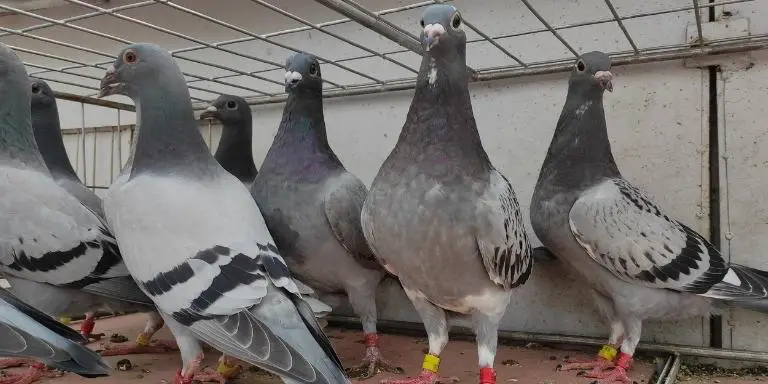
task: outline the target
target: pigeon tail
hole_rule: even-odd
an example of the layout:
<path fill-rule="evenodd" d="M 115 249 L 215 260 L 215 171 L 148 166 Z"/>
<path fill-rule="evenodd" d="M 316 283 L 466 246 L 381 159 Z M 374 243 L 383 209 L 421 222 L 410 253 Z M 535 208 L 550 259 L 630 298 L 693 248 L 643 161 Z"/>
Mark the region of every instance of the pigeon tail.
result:
<path fill-rule="evenodd" d="M 737 264 L 731 264 L 730 268 L 720 283 L 716 284 L 708 291 L 702 295 L 721 301 L 730 306 L 743 308 L 758 311 L 764 313 L 768 313 L 768 271 L 764 271 Z"/>

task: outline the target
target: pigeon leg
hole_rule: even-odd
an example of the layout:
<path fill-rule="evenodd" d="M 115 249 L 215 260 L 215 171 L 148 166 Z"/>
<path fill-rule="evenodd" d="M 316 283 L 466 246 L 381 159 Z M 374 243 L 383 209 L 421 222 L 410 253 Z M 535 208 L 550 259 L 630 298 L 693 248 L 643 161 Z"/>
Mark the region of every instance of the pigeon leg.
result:
<path fill-rule="evenodd" d="M 162 317 L 171 332 L 177 341 L 180 353 L 183 363 L 182 369 L 177 372 L 174 380 L 174 384 L 191 384 L 196 380 L 195 376 L 198 372 L 204 356 L 203 350 L 200 343 L 191 331 L 166 314 L 159 313 Z"/>
<path fill-rule="evenodd" d="M 102 345 L 103 350 L 100 354 L 103 356 L 113 356 L 133 354 L 152 354 L 178 350 L 178 346 L 174 340 L 151 340 L 152 336 L 163 327 L 164 322 L 161 316 L 156 312 L 149 312 L 148 319 L 144 331 L 139 334 L 134 344 L 130 346 L 117 346 L 106 344 Z"/>
<path fill-rule="evenodd" d="M 364 334 L 364 341 L 366 348 L 361 364 L 347 369 L 347 373 L 351 376 L 357 379 L 366 379 L 375 375 L 378 370 L 394 373 L 403 373 L 403 369 L 392 364 L 382 358 L 379 348 L 379 339 L 376 328 L 377 316 L 377 311 L 375 302 L 376 288 L 382 277 L 378 272 L 372 276 L 364 276 L 365 280 L 363 286 L 351 287 L 347 289 L 351 305 L 358 316 L 361 320 Z"/>
<path fill-rule="evenodd" d="M 627 336 L 621 344 L 621 350 L 616 357 L 614 367 L 606 369 L 602 372 L 590 372 L 586 374 L 587 377 L 599 379 L 601 384 L 611 384 L 615 383 L 632 384 L 633 382 L 628 375 L 633 359 L 633 355 L 636 347 L 639 342 L 642 328 L 642 320 L 632 319 L 624 321 Z"/>
<path fill-rule="evenodd" d="M 195 381 L 206 382 L 215 382 L 221 384 L 226 384 L 228 380 L 234 379 L 242 371 L 242 367 L 237 364 L 237 360 L 224 354 L 218 360 L 219 364 L 215 371 L 204 371 L 197 374 L 194 376 Z"/>
<path fill-rule="evenodd" d="M 491 316 L 476 310 L 472 315 L 472 317 L 478 351 L 478 356 L 480 371 L 479 384 L 496 384 L 496 374 L 493 365 L 497 349 L 498 335 L 498 325 L 505 311 L 499 311 Z M 500 305 L 499 308 L 506 308 L 506 305 Z"/>
<path fill-rule="evenodd" d="M 95 334 L 93 332 L 95 325 L 95 314 L 92 312 L 87 312 L 85 315 L 85 319 L 81 322 L 80 333 L 85 339 L 89 341 L 93 340 L 97 341 L 101 339 L 104 335 L 103 333 Z"/>
<path fill-rule="evenodd" d="M 620 343 L 625 331 L 623 323 L 619 320 L 615 320 L 611 322 L 611 331 L 608 344 L 603 346 L 593 360 L 566 360 L 557 367 L 558 370 L 566 371 L 569 370 L 590 370 L 587 374 L 589 378 L 614 366 L 613 362 L 618 352 L 617 348 Z"/>
<path fill-rule="evenodd" d="M 403 379 L 392 379 L 382 380 L 380 384 L 444 384 L 457 382 L 459 378 L 440 378 L 438 375 L 440 360 L 439 356 L 446 345 L 448 341 L 448 328 L 445 313 L 442 309 L 435 306 L 424 298 L 421 293 L 412 291 L 404 287 L 406 293 L 414 305 L 424 324 L 428 336 L 429 352 L 424 358 L 420 375 L 416 377 L 410 377 Z"/>

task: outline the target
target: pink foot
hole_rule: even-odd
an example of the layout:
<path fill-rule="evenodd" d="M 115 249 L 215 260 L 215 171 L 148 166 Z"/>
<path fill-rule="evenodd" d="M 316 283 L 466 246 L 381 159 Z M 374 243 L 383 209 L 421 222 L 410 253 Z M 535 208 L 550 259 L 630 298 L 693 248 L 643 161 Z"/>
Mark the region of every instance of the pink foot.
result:
<path fill-rule="evenodd" d="M 386 379 L 379 382 L 382 384 L 451 384 L 456 383 L 460 380 L 456 377 L 444 378 L 440 378 L 436 373 L 426 370 L 422 370 L 421 374 L 417 377 L 411 377 L 403 379 Z"/>
<path fill-rule="evenodd" d="M 599 356 L 591 360 L 565 360 L 562 364 L 558 365 L 557 369 L 562 371 L 577 370 L 590 370 L 584 374 L 588 377 L 595 377 L 589 375 L 594 375 L 604 371 L 605 370 L 614 367 L 614 363 Z"/>
<path fill-rule="evenodd" d="M 95 321 L 93 313 L 88 313 L 82 323 L 81 322 L 80 334 L 89 341 L 98 341 L 106 335 L 103 333 L 94 334 L 93 332 L 95 325 Z"/>
<path fill-rule="evenodd" d="M 628 376 L 628 372 L 633 358 L 629 355 L 624 353 L 619 353 L 616 358 L 614 367 L 606 369 L 601 372 L 589 372 L 584 376 L 591 378 L 597 378 L 601 384 L 610 384 L 614 383 L 633 384 L 633 381 Z"/>
<path fill-rule="evenodd" d="M 26 366 L 24 365 L 30 366 L 38 361 L 30 359 L 22 358 L 8 358 L 6 359 L 0 359 L 0 369 L 12 368 L 17 367 Z"/>
<path fill-rule="evenodd" d="M 0 384 L 30 384 L 46 377 L 54 378 L 62 376 L 61 373 L 54 371 L 48 371 L 43 364 L 36 362 L 31 364 L 27 372 L 20 374 L 8 374 L 7 376 L 0 378 Z"/>
<path fill-rule="evenodd" d="M 400 374 L 404 373 L 403 369 L 392 364 L 382 358 L 378 345 L 379 340 L 376 333 L 365 334 L 365 339 L 366 351 L 361 364 L 347 369 L 347 374 L 352 377 L 359 380 L 370 378 L 380 371 L 383 371 Z"/>
<path fill-rule="evenodd" d="M 178 351 L 178 347 L 175 341 L 171 340 L 152 340 L 148 345 L 144 345 L 137 342 L 129 346 L 125 346 L 110 344 L 106 344 L 102 345 L 102 350 L 100 353 L 101 356 L 114 356 L 136 354 L 160 354 L 173 351 Z"/>

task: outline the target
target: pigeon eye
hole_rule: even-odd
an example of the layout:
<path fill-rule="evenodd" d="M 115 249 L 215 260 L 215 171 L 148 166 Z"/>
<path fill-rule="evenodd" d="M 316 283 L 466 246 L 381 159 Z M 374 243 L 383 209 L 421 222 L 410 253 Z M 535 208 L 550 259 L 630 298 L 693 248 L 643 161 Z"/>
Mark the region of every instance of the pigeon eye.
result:
<path fill-rule="evenodd" d="M 136 62 L 138 58 L 136 53 L 133 50 L 129 50 L 124 53 L 123 58 L 124 62 L 131 64 Z"/>
<path fill-rule="evenodd" d="M 451 21 L 451 27 L 454 29 L 459 29 L 461 25 L 462 22 L 461 17 L 459 14 L 460 13 L 455 13 Z"/>
<path fill-rule="evenodd" d="M 423 29 L 425 27 L 425 23 L 423 19 L 421 19 L 420 21 L 420 25 Z"/>
<path fill-rule="evenodd" d="M 586 69 L 586 67 L 583 61 L 581 60 L 579 60 L 576 65 L 576 68 L 578 72 L 584 72 Z"/>
<path fill-rule="evenodd" d="M 39 94 L 41 90 L 38 84 L 33 84 L 32 87 L 32 93 L 35 94 Z"/>
<path fill-rule="evenodd" d="M 227 109 L 233 110 L 236 109 L 237 105 L 236 105 L 235 101 L 229 100 L 226 105 Z"/>
<path fill-rule="evenodd" d="M 314 76 L 315 74 L 316 76 L 318 72 L 318 68 L 316 63 L 312 63 L 309 69 L 309 73 Z"/>

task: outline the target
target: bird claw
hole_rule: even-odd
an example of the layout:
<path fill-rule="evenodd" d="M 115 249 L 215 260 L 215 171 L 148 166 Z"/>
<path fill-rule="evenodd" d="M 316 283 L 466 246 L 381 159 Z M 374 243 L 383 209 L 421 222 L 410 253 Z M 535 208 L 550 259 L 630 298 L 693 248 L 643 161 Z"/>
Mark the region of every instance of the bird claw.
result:
<path fill-rule="evenodd" d="M 585 375 L 585 377 L 598 379 L 599 380 L 592 383 L 594 384 L 612 384 L 616 383 L 629 384 L 633 384 L 633 381 L 629 377 L 627 371 L 623 367 L 615 366 L 615 367 L 604 370 L 601 372 L 590 372 Z"/>
<path fill-rule="evenodd" d="M 178 351 L 178 346 L 173 340 L 152 340 L 149 345 L 145 345 L 135 344 L 131 346 L 125 346 L 109 344 L 103 344 L 99 353 L 102 356 L 115 356 L 135 354 L 159 354 L 174 351 Z"/>
<path fill-rule="evenodd" d="M 380 384 L 453 384 L 459 382 L 459 377 L 450 377 L 446 378 L 440 377 L 435 373 L 426 370 L 422 370 L 421 374 L 416 377 L 411 377 L 403 379 L 387 379 L 380 381 Z"/>
<path fill-rule="evenodd" d="M 89 343 L 92 342 L 100 341 L 102 338 L 106 336 L 105 333 L 89 333 L 87 334 L 83 332 L 81 332 L 81 334 Z"/>
<path fill-rule="evenodd" d="M 209 369 L 205 369 L 200 372 L 194 375 L 193 382 L 198 381 L 202 383 L 210 382 L 222 384 L 226 384 L 229 379 L 236 377 L 239 373 L 241 369 L 238 369 L 234 372 L 229 375 L 225 376 L 218 372 L 214 370 Z"/>
<path fill-rule="evenodd" d="M 378 348 L 374 346 L 370 346 L 366 348 L 366 352 L 361 364 L 353 367 L 347 368 L 346 371 L 349 376 L 356 379 L 361 380 L 367 379 L 382 371 L 385 372 L 400 374 L 404 373 L 403 369 L 390 363 L 381 357 L 381 354 Z"/>
<path fill-rule="evenodd" d="M 566 360 L 557 366 L 557 370 L 562 371 L 578 370 L 582 371 L 586 370 L 590 370 L 576 375 L 583 376 L 587 374 L 596 374 L 610 368 L 614 367 L 614 363 L 600 357 L 596 358 L 591 360 Z M 586 377 L 592 377 L 591 375 Z"/>

